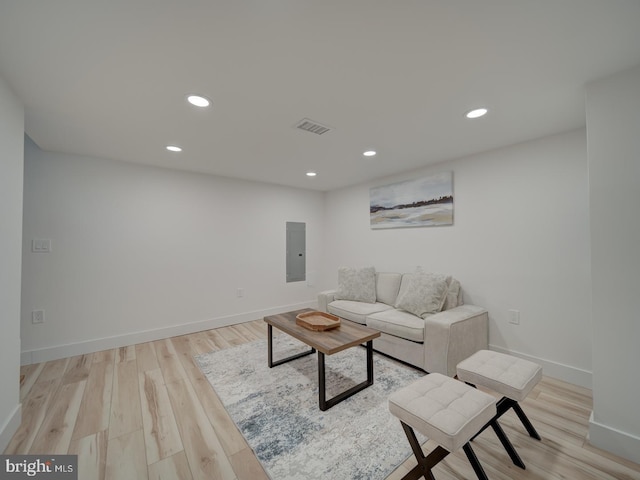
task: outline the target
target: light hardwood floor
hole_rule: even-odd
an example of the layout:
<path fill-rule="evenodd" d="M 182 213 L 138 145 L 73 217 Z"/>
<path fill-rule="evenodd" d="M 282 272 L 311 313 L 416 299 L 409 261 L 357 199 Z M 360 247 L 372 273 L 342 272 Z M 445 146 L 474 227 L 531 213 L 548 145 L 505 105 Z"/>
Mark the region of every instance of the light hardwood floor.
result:
<path fill-rule="evenodd" d="M 21 394 L 23 421 L 4 454 L 78 454 L 80 479 L 167 479 L 218 479 L 259 480 L 268 478 L 251 450 L 227 414 L 215 393 L 192 359 L 194 355 L 266 338 L 266 325 L 261 319 L 248 323 L 152 342 L 22 367 Z M 592 406 L 590 390 L 545 377 L 523 403 L 523 407 L 543 438 L 541 443 L 527 436 L 514 414 L 509 412 L 500 421 L 528 468 L 524 472 L 512 464 L 492 431 L 488 430 L 474 441 L 474 448 L 490 479 L 545 479 L 640 479 L 640 466 L 592 447 L 587 440 L 588 419 Z M 459 451 L 445 459 L 434 470 L 437 480 L 470 479 L 476 478 L 463 452 Z M 400 479 L 416 463 L 411 457 L 389 476 L 388 480 Z M 435 448 L 431 441 L 424 445 L 425 452 Z"/>

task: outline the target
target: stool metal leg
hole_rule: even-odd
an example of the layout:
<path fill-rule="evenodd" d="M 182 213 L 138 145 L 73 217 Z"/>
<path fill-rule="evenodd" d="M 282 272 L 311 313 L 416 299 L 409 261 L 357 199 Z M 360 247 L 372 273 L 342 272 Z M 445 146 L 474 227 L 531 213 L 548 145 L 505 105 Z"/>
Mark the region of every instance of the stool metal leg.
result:
<path fill-rule="evenodd" d="M 521 422 L 531 437 L 540 440 L 542 439 L 528 418 L 525 413 L 516 401 L 512 407 L 515 412 L 519 418 Z"/>
<path fill-rule="evenodd" d="M 517 401 L 514 400 L 507 397 L 502 397 L 497 403 L 497 413 L 494 419 L 496 420 L 499 418 L 510 409 L 513 409 L 530 436 L 541 441 L 541 437 L 524 412 Z M 486 429 L 490 425 L 487 424 L 471 439 L 472 441 Z M 468 385 L 477 388 L 474 384 L 468 382 L 464 382 Z"/>
<path fill-rule="evenodd" d="M 497 412 L 493 419 L 486 424 L 469 440 L 472 441 L 485 430 L 491 426 L 514 464 L 523 469 L 527 469 L 524 463 L 506 435 L 502 428 L 498 423 L 498 419 L 510 409 L 514 409 L 525 426 L 530 435 L 536 438 L 531 432 L 530 427 L 537 436 L 537 433 L 516 401 L 503 396 L 497 403 L 496 408 Z M 464 382 L 474 388 L 478 388 L 475 385 L 468 382 Z M 537 438 L 540 440 L 539 435 Z"/>
<path fill-rule="evenodd" d="M 401 480 L 416 480 L 423 477 L 427 480 L 435 480 L 431 469 L 450 453 L 447 450 L 439 446 L 435 449 L 427 456 L 424 455 L 421 447 L 413 429 L 408 425 L 401 421 L 401 424 L 404 430 L 418 464 L 408 473 Z"/>
<path fill-rule="evenodd" d="M 422 477 L 428 480 L 436 480 L 431 469 L 447 456 L 450 452 L 438 445 L 435 449 L 425 456 L 413 429 L 408 425 L 401 421 L 402 426 L 418 463 L 419 464 L 403 477 L 402 480 L 417 480 Z M 471 465 L 479 480 L 489 480 L 469 442 L 462 447 Z"/>
<path fill-rule="evenodd" d="M 479 480 L 489 480 L 482 466 L 478 460 L 469 442 L 462 447 L 477 476 Z"/>
<path fill-rule="evenodd" d="M 526 469 L 526 467 L 508 438 L 502 428 L 497 421 L 493 421 L 491 425 L 498 438 L 507 452 L 511 459 L 514 464 L 522 469 Z"/>

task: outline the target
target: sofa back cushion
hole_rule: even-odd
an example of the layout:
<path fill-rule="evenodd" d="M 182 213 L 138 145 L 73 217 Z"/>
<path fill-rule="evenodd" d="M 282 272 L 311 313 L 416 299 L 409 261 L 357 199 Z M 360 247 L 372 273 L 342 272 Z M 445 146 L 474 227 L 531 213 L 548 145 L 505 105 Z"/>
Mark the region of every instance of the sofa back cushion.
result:
<path fill-rule="evenodd" d="M 400 288 L 401 278 L 402 280 L 402 274 L 398 273 L 378 272 L 376 275 L 376 293 L 377 301 L 391 306 L 395 305 Z"/>
<path fill-rule="evenodd" d="M 376 276 L 374 267 L 355 268 L 343 267 L 338 268 L 338 288 L 334 298 L 337 300 L 347 300 L 371 303 L 376 303 Z"/>
<path fill-rule="evenodd" d="M 462 295 L 460 283 L 455 279 L 451 279 L 442 309 L 444 311 L 462 305 Z"/>

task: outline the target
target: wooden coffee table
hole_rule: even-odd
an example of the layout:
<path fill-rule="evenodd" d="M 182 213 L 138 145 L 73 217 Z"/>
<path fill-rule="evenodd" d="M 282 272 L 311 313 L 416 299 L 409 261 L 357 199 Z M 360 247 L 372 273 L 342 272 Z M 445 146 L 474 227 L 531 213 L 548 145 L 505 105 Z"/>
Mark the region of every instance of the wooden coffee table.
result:
<path fill-rule="evenodd" d="M 268 324 L 268 364 L 270 368 L 318 352 L 319 409 L 324 411 L 349 397 L 373 384 L 373 339 L 380 336 L 380 332 L 365 326 L 350 322 L 343 321 L 340 327 L 324 331 L 312 331 L 296 324 L 296 314 L 312 311 L 311 309 L 304 309 L 265 317 L 264 321 Z M 366 342 L 367 380 L 327 400 L 325 388 L 325 355 L 331 355 L 336 353 Z M 308 345 L 311 349 L 302 353 L 278 360 L 273 361 L 273 326 Z"/>

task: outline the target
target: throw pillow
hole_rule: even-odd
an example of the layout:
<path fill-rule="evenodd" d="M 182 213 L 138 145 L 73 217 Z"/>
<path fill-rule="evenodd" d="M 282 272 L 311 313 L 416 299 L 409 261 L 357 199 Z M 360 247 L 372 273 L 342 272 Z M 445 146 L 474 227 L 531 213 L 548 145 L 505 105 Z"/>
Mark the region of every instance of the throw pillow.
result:
<path fill-rule="evenodd" d="M 439 274 L 425 273 L 416 273 L 410 275 L 402 285 L 395 307 L 409 312 L 424 319 L 428 315 L 441 311 L 443 304 L 445 300 L 448 287 L 447 282 L 447 277 Z"/>
<path fill-rule="evenodd" d="M 348 300 L 372 303 L 376 303 L 376 286 L 375 267 L 356 268 L 340 267 L 338 271 L 338 288 L 334 299 L 341 300 Z"/>

